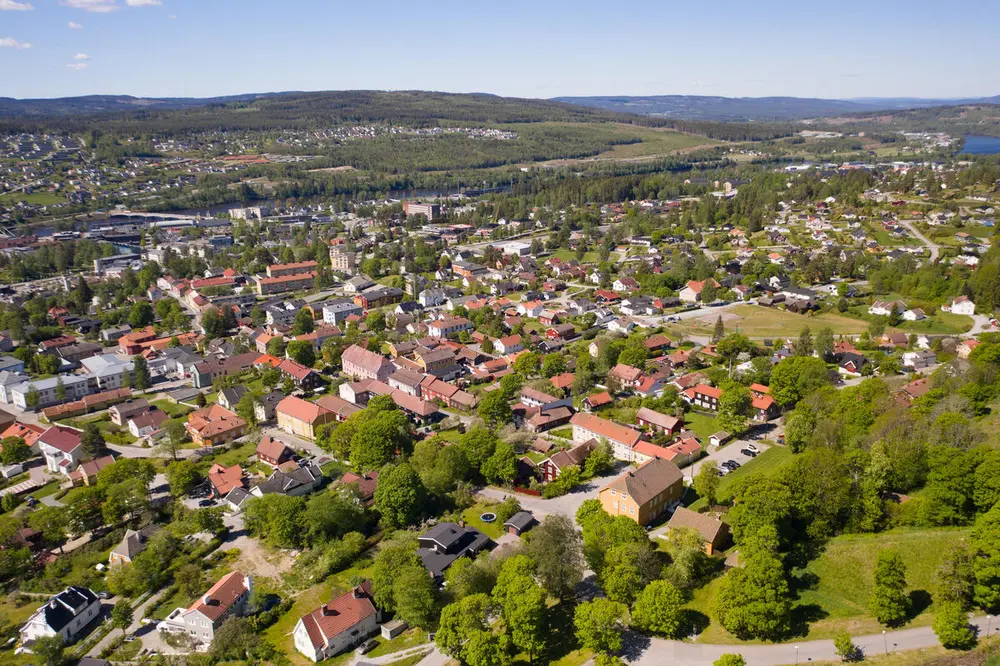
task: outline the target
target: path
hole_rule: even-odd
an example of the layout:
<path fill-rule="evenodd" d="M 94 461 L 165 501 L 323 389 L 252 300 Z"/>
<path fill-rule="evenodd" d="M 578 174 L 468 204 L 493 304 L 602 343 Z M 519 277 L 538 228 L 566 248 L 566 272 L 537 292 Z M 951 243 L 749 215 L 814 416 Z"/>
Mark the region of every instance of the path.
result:
<path fill-rule="evenodd" d="M 991 330 L 991 318 L 983 315 L 973 315 L 971 316 L 974 321 L 973 327 L 967 332 L 959 336 L 964 338 L 974 337 L 981 333 L 987 332 Z"/>
<path fill-rule="evenodd" d="M 513 495 L 517 498 L 523 509 L 530 511 L 538 517 L 547 515 L 564 514 L 572 518 L 585 500 L 597 498 L 599 489 L 625 472 L 628 466 L 619 465 L 614 473 L 601 477 L 595 477 L 581 484 L 565 495 L 555 498 L 547 499 L 496 488 L 484 488 L 479 491 L 479 495 L 493 501 L 502 501 L 505 497 Z"/>
<path fill-rule="evenodd" d="M 930 263 L 933 263 L 937 261 L 940 251 L 940 246 L 932 242 L 918 230 L 912 221 L 904 220 L 898 220 L 898 223 L 903 226 L 927 247 L 930 253 Z"/>
<path fill-rule="evenodd" d="M 749 666 L 776 666 L 787 664 L 823 661 L 840 661 L 831 640 L 806 641 L 773 645 L 704 645 L 673 640 L 639 638 L 638 654 L 626 660 L 631 664 L 645 666 L 683 664 L 687 666 L 709 666 L 724 653 L 740 653 Z M 931 627 L 920 627 L 857 637 L 853 637 L 853 642 L 866 656 L 932 647 L 940 645 Z M 981 636 L 985 636 L 988 628 L 991 635 L 997 634 L 999 622 L 990 622 L 985 616 L 971 619 L 969 623 L 977 627 Z"/>
<path fill-rule="evenodd" d="M 151 596 L 139 605 L 133 607 L 133 622 L 128 628 L 125 633 L 126 635 L 134 633 L 142 626 L 141 621 L 147 608 L 158 600 L 163 595 L 167 588 L 163 588 Z M 116 638 L 121 635 L 120 629 L 114 629 L 106 635 L 88 652 L 87 656 L 91 657 L 95 657 Z M 108 601 L 111 603 L 114 599 Z"/>
<path fill-rule="evenodd" d="M 436 646 L 432 643 L 426 643 L 421 645 L 376 657 L 361 657 L 361 660 L 357 662 L 357 666 L 364 664 L 371 664 L 380 665 L 389 664 L 407 658 L 419 655 L 429 655 L 437 650 Z M 422 664 L 426 663 L 426 659 L 420 662 Z"/>

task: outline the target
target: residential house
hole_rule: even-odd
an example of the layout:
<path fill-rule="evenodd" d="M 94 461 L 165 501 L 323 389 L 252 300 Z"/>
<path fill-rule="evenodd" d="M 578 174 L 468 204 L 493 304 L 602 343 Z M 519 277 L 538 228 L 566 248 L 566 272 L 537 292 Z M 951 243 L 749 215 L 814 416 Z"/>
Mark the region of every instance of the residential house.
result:
<path fill-rule="evenodd" d="M 122 564 L 131 564 L 138 555 L 145 550 L 150 538 L 163 527 L 154 523 L 139 530 L 127 529 L 123 540 L 109 552 L 109 565 Z"/>
<path fill-rule="evenodd" d="M 274 420 L 276 407 L 285 396 L 283 392 L 275 390 L 256 399 L 254 403 L 254 409 L 255 417 L 258 423 L 262 423 Z"/>
<path fill-rule="evenodd" d="M 445 338 L 455 335 L 463 331 L 469 331 L 474 328 L 473 324 L 467 319 L 463 317 L 445 317 L 426 324 L 428 329 L 428 334 L 434 337 Z"/>
<path fill-rule="evenodd" d="M 364 311 L 362 307 L 354 303 L 353 300 L 345 299 L 338 299 L 323 304 L 322 311 L 323 321 L 327 324 L 337 326 L 343 323 L 352 315 L 361 316 Z"/>
<path fill-rule="evenodd" d="M 937 364 L 937 357 L 936 353 L 930 350 L 924 350 L 922 351 L 912 351 L 904 352 L 902 359 L 902 363 L 903 367 L 913 371 L 917 371 Z"/>
<path fill-rule="evenodd" d="M 868 307 L 868 313 L 875 316 L 891 316 L 895 313 L 901 315 L 908 309 L 906 305 L 903 301 L 875 301 Z"/>
<path fill-rule="evenodd" d="M 863 368 L 869 363 L 868 359 L 862 355 L 848 352 L 840 355 L 838 367 L 838 372 L 843 375 L 854 377 L 861 376 Z"/>
<path fill-rule="evenodd" d="M 537 466 L 538 472 L 544 482 L 551 482 L 558 478 L 563 469 L 572 465 L 582 468 L 588 457 L 600 445 L 597 439 L 591 439 L 568 450 L 561 450 L 542 461 Z"/>
<path fill-rule="evenodd" d="M 292 462 L 283 464 L 280 469 L 275 470 L 268 479 L 261 483 L 252 487 L 249 494 L 254 497 L 262 497 L 267 494 L 279 494 L 291 496 L 300 496 L 308 494 L 317 488 L 323 480 L 322 472 L 316 464 L 311 462 L 301 465 Z"/>
<path fill-rule="evenodd" d="M 687 303 L 695 303 L 702 300 L 702 293 L 706 284 L 710 283 L 716 290 L 722 286 L 713 277 L 707 280 L 701 281 L 689 281 L 678 293 L 680 300 Z"/>
<path fill-rule="evenodd" d="M 952 301 L 950 309 L 953 314 L 967 315 L 970 316 L 975 314 L 975 303 L 966 296 L 963 295 L 956 298 Z"/>
<path fill-rule="evenodd" d="M 445 571 L 453 562 L 462 557 L 474 557 L 481 551 L 491 545 L 491 540 L 485 535 L 473 528 L 450 522 L 440 522 L 418 538 L 419 546 L 417 552 L 424 566 L 435 579 L 440 579 Z"/>
<path fill-rule="evenodd" d="M 290 378 L 297 388 L 309 390 L 315 389 L 322 384 L 322 378 L 316 371 L 292 360 L 287 359 L 278 364 L 278 370 L 286 377 Z"/>
<path fill-rule="evenodd" d="M 196 644 L 206 647 L 211 644 L 216 632 L 228 618 L 242 616 L 247 610 L 253 587 L 251 577 L 235 571 L 223 577 L 188 608 L 177 608 L 163 621 L 158 624 L 159 631 L 187 633 Z"/>
<path fill-rule="evenodd" d="M 134 399 L 112 406 L 108 411 L 111 422 L 118 426 L 124 427 L 130 417 L 150 410 L 150 405 L 148 401 L 144 399 Z"/>
<path fill-rule="evenodd" d="M 350 591 L 334 599 L 299 619 L 292 632 L 296 650 L 312 661 L 317 662 L 327 659 L 356 646 L 377 632 L 381 616 L 374 603 L 370 581 L 366 581 Z"/>
<path fill-rule="evenodd" d="M 645 407 L 640 407 L 636 413 L 636 424 L 643 428 L 650 428 L 656 432 L 668 435 L 674 435 L 680 432 L 683 427 L 683 421 L 675 417 L 657 412 Z"/>
<path fill-rule="evenodd" d="M 601 489 L 598 496 L 603 509 L 612 516 L 624 515 L 642 525 L 648 525 L 673 507 L 680 500 L 683 493 L 683 474 L 676 464 L 668 460 L 654 458 L 634 471 L 627 472 Z"/>
<path fill-rule="evenodd" d="M 217 403 L 230 410 L 235 410 L 237 405 L 247 391 L 246 387 L 241 385 L 224 388 L 218 393 Z"/>
<path fill-rule="evenodd" d="M 73 429 L 61 426 L 52 426 L 39 436 L 37 443 L 40 451 L 46 462 L 46 467 L 49 472 L 68 475 L 77 468 L 84 455 L 79 432 Z"/>
<path fill-rule="evenodd" d="M 496 340 L 494 344 L 494 348 L 500 355 L 509 355 L 524 350 L 524 345 L 520 335 L 511 335 Z"/>
<path fill-rule="evenodd" d="M 681 397 L 694 406 L 711 411 L 717 411 L 722 393 L 720 389 L 703 384 L 698 384 L 693 387 L 686 390 L 681 393 Z"/>
<path fill-rule="evenodd" d="M 217 403 L 190 413 L 185 427 L 194 442 L 201 446 L 214 446 L 218 444 L 234 440 L 246 434 L 248 425 L 245 420 Z"/>
<path fill-rule="evenodd" d="M 614 366 L 608 373 L 608 378 L 617 382 L 621 389 L 626 390 L 634 389 L 641 381 L 643 377 L 643 371 L 635 367 L 619 363 Z"/>
<path fill-rule="evenodd" d="M 21 644 L 29 650 L 36 640 L 43 637 L 59 636 L 64 644 L 73 644 L 82 636 L 85 629 L 100 615 L 101 609 L 100 599 L 94 592 L 87 588 L 76 586 L 71 586 L 47 600 L 41 607 L 30 616 L 19 632 Z"/>
<path fill-rule="evenodd" d="M 584 411 L 591 412 L 599 408 L 613 403 L 614 401 L 610 394 L 606 391 L 604 391 L 599 393 L 590 395 L 584 398 L 582 402 L 582 407 Z"/>
<path fill-rule="evenodd" d="M 148 437 L 159 431 L 162 426 L 170 417 L 164 411 L 153 408 L 144 412 L 130 416 L 127 422 L 127 427 L 131 435 L 138 439 Z"/>
<path fill-rule="evenodd" d="M 606 440 L 611 444 L 615 459 L 631 462 L 633 457 L 632 450 L 642 437 L 642 432 L 587 413 L 576 413 L 570 420 L 573 430 L 573 441 L 579 443 L 587 442 L 591 439 Z"/>
<path fill-rule="evenodd" d="M 696 512 L 684 507 L 677 507 L 667 524 L 668 533 L 677 530 L 693 530 L 699 534 L 703 542 L 706 554 L 712 555 L 717 551 L 723 550 L 727 547 L 729 539 L 729 528 L 726 523 L 710 515 Z"/>
<path fill-rule="evenodd" d="M 336 414 L 316 403 L 310 402 L 294 396 L 287 396 L 276 406 L 277 426 L 288 433 L 310 439 L 315 439 L 318 427 L 336 420 Z"/>
<path fill-rule="evenodd" d="M 272 467 L 277 467 L 292 459 L 294 453 L 290 447 L 283 442 L 270 436 L 265 435 L 259 443 L 256 450 L 256 454 L 259 461 Z"/>
<path fill-rule="evenodd" d="M 385 382 L 395 369 L 389 360 L 377 353 L 369 351 L 356 345 L 352 345 L 342 353 L 342 359 L 343 373 L 355 379 L 373 379 Z"/>
<path fill-rule="evenodd" d="M 227 496 L 234 488 L 242 488 L 244 484 L 244 474 L 240 465 L 236 464 L 229 467 L 224 467 L 216 463 L 211 466 L 208 473 L 208 477 L 209 485 L 213 495 L 220 498 Z"/>
<path fill-rule="evenodd" d="M 506 521 L 503 526 L 507 535 L 519 537 L 536 525 L 537 521 L 531 513 L 527 511 L 519 511 Z"/>
<path fill-rule="evenodd" d="M 338 484 L 354 487 L 359 500 L 368 505 L 372 504 L 374 500 L 374 496 L 378 483 L 378 470 L 361 475 L 351 472 L 347 472 L 339 479 Z"/>

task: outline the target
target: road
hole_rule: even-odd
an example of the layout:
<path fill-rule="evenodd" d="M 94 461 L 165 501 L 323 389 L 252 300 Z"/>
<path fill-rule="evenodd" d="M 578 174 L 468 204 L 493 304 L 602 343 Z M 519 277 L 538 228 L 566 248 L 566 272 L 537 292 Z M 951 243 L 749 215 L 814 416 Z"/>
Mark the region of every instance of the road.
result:
<path fill-rule="evenodd" d="M 904 220 L 898 220 L 898 223 L 903 226 L 927 247 L 930 253 L 930 262 L 933 263 L 937 261 L 940 253 L 940 246 L 932 242 L 918 230 L 916 226 L 912 221 Z"/>
<path fill-rule="evenodd" d="M 153 604 L 163 595 L 167 588 L 164 588 L 154 594 L 138 606 L 133 607 L 133 622 L 125 632 L 126 635 L 137 632 L 141 627 L 141 621 L 144 616 L 146 608 Z M 97 657 L 104 648 L 115 638 L 121 635 L 120 629 L 113 629 L 103 638 L 89 651 L 87 656 L 92 657 Z M 113 600 L 109 600 L 109 604 L 113 605 Z"/>
<path fill-rule="evenodd" d="M 629 467 L 625 465 L 619 465 L 614 473 L 601 477 L 596 477 L 578 486 L 571 492 L 560 497 L 549 499 L 522 494 L 518 494 L 495 488 L 485 488 L 480 491 L 480 495 L 490 500 L 501 501 L 506 497 L 512 495 L 516 496 L 523 508 L 539 516 L 562 514 L 574 518 L 577 511 L 584 501 L 588 499 L 597 499 L 599 489 L 625 472 Z"/>
<path fill-rule="evenodd" d="M 634 647 L 626 660 L 634 666 L 654 666 L 680 664 L 687 666 L 710 666 L 724 653 L 740 653 L 749 666 L 776 666 L 787 664 L 823 661 L 841 661 L 834 648 L 832 640 L 806 641 L 773 645 L 713 645 L 631 636 L 635 639 L 630 647 Z M 865 655 L 872 656 L 885 653 L 933 647 L 940 645 L 931 627 L 920 627 L 864 636 L 854 637 L 853 642 Z M 970 623 L 978 628 L 981 636 L 985 636 L 988 629 L 991 635 L 997 634 L 997 623 L 990 623 L 985 616 L 971 619 Z"/>

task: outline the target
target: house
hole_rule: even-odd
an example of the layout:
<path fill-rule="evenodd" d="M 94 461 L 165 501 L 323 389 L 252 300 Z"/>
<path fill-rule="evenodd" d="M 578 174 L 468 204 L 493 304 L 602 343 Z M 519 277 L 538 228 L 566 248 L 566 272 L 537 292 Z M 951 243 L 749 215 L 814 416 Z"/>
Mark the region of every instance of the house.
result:
<path fill-rule="evenodd" d="M 975 303 L 967 297 L 963 295 L 952 300 L 951 307 L 952 314 L 968 315 L 970 316 L 975 314 Z"/>
<path fill-rule="evenodd" d="M 694 406 L 713 411 L 717 411 L 722 393 L 720 389 L 703 384 L 698 384 L 693 387 L 686 390 L 681 393 L 681 397 Z"/>
<path fill-rule="evenodd" d="M 564 324 L 557 324 L 548 328 L 545 332 L 545 335 L 548 340 L 569 340 L 577 336 L 574 324 L 568 323 Z"/>
<path fill-rule="evenodd" d="M 906 310 L 902 315 L 902 319 L 905 321 L 919 321 L 924 319 L 927 317 L 925 312 L 919 308 Z"/>
<path fill-rule="evenodd" d="M 585 411 L 593 411 L 600 407 L 612 404 L 614 401 L 610 394 L 606 391 L 587 396 L 582 402 L 582 406 Z"/>
<path fill-rule="evenodd" d="M 754 395 L 751 401 L 752 415 L 752 419 L 758 422 L 765 423 L 775 418 L 780 415 L 780 408 L 774 399 L 769 395 Z"/>
<path fill-rule="evenodd" d="M 161 427 L 170 417 L 164 411 L 154 408 L 132 416 L 128 419 L 127 424 L 128 429 L 131 435 L 138 439 L 147 437 L 159 431 Z"/>
<path fill-rule="evenodd" d="M 633 459 L 632 450 L 635 445 L 642 437 L 642 432 L 590 414 L 582 413 L 576 413 L 570 420 L 573 430 L 573 442 L 582 443 L 591 439 L 606 440 L 611 444 L 615 458 L 629 462 Z"/>
<path fill-rule="evenodd" d="M 244 484 L 244 474 L 240 465 L 236 464 L 228 468 L 216 463 L 211 466 L 207 475 L 212 494 L 217 497 L 224 497 L 235 488 L 242 488 Z"/>
<path fill-rule="evenodd" d="M 359 475 L 352 472 L 347 472 L 339 479 L 338 484 L 352 486 L 356 488 L 358 499 L 367 504 L 371 504 L 374 500 L 374 496 L 378 483 L 378 471 L 373 471 L 362 475 Z"/>
<path fill-rule="evenodd" d="M 267 494 L 279 494 L 291 496 L 300 496 L 308 494 L 317 488 L 323 482 L 323 475 L 316 463 L 308 462 L 300 466 L 294 462 L 290 462 L 283 465 L 272 473 L 265 481 L 252 487 L 249 494 L 254 497 L 262 497 Z"/>
<path fill-rule="evenodd" d="M 598 497 L 604 510 L 612 516 L 624 515 L 642 525 L 647 525 L 671 508 L 683 495 L 683 474 L 676 464 L 668 460 L 654 458 L 634 471 L 627 472 L 601 489 Z"/>
<path fill-rule="evenodd" d="M 324 303 L 322 307 L 322 314 L 324 323 L 334 326 L 342 324 L 352 315 L 360 317 L 364 311 L 362 307 L 356 304 L 351 299 L 338 299 Z"/>
<path fill-rule="evenodd" d="M 45 457 L 47 470 L 53 473 L 60 473 L 67 475 L 76 469 L 84 454 L 79 432 L 73 429 L 60 426 L 52 426 L 39 436 L 37 441 L 41 454 Z"/>
<path fill-rule="evenodd" d="M 418 538 L 419 545 L 417 553 L 428 572 L 436 579 L 440 578 L 448 567 L 460 557 L 474 557 L 481 551 L 491 545 L 491 540 L 485 535 L 473 528 L 450 522 L 440 522 Z"/>
<path fill-rule="evenodd" d="M 640 407 L 636 413 L 636 424 L 643 428 L 650 428 L 657 432 L 669 435 L 673 435 L 679 433 L 683 427 L 683 421 L 675 417 L 657 412 L 645 407 Z"/>
<path fill-rule="evenodd" d="M 937 363 L 937 357 L 936 353 L 930 350 L 914 351 L 904 352 L 902 359 L 902 367 L 915 371 L 929 367 Z"/>
<path fill-rule="evenodd" d="M 278 467 L 292 458 L 294 454 L 291 448 L 279 440 L 265 435 L 258 444 L 256 451 L 257 457 L 259 461 L 272 467 Z"/>
<path fill-rule="evenodd" d="M 420 383 L 424 380 L 424 375 L 403 368 L 399 368 L 390 375 L 387 382 L 389 387 L 403 392 L 416 397 L 420 396 Z"/>
<path fill-rule="evenodd" d="M 869 363 L 868 359 L 862 355 L 848 352 L 841 355 L 838 367 L 838 373 L 853 377 L 861 376 L 863 367 Z"/>
<path fill-rule="evenodd" d="M 502 355 L 509 355 L 524 350 L 524 345 L 520 335 L 512 335 L 497 339 L 493 346 L 495 350 Z"/>
<path fill-rule="evenodd" d="M 503 524 L 506 534 L 519 537 L 536 525 L 537 521 L 531 513 L 527 511 L 520 511 L 515 514 Z"/>
<path fill-rule="evenodd" d="M 156 626 L 161 631 L 187 633 L 196 644 L 207 647 L 214 638 L 215 633 L 227 619 L 245 614 L 252 591 L 252 578 L 235 570 L 223 577 L 188 608 L 177 608 Z"/>
<path fill-rule="evenodd" d="M 369 351 L 357 345 L 353 345 L 343 352 L 342 357 L 343 372 L 354 379 L 373 379 L 385 382 L 395 369 L 388 359 L 377 353 Z"/>
<path fill-rule="evenodd" d="M 608 372 L 608 378 L 616 380 L 621 388 L 625 390 L 635 388 L 641 381 L 643 377 L 643 371 L 632 366 L 618 363 Z"/>
<path fill-rule="evenodd" d="M 908 309 L 906 305 L 903 301 L 874 301 L 868 309 L 868 313 L 875 316 L 891 316 L 895 313 L 901 315 Z"/>
<path fill-rule="evenodd" d="M 908 336 L 904 333 L 899 332 L 897 333 L 886 333 L 882 335 L 879 341 L 881 346 L 888 349 L 901 348 L 906 348 L 909 344 Z"/>
<path fill-rule="evenodd" d="M 370 581 L 366 581 L 349 591 L 299 619 L 292 633 L 296 650 L 312 661 L 318 662 L 339 654 L 359 644 L 377 632 L 381 616 L 374 603 Z"/>
<path fill-rule="evenodd" d="M 731 438 L 730 433 L 723 431 L 719 431 L 709 436 L 709 442 L 711 446 L 718 447 L 723 445 L 727 443 Z"/>
<path fill-rule="evenodd" d="M 229 387 L 222 389 L 218 394 L 217 403 L 230 410 L 235 410 L 236 406 L 248 390 L 242 384 L 237 386 Z"/>
<path fill-rule="evenodd" d="M 145 527 L 139 530 L 127 529 L 123 540 L 114 548 L 110 551 L 109 558 L 109 565 L 122 564 L 130 564 L 140 553 L 144 551 L 150 538 L 160 530 L 162 526 L 153 524 Z"/>
<path fill-rule="evenodd" d="M 612 285 L 613 290 L 620 293 L 623 292 L 632 292 L 640 289 L 640 285 L 634 278 L 627 276 L 621 277 L 615 280 Z"/>
<path fill-rule="evenodd" d="M 707 283 L 710 284 L 717 290 L 722 286 L 713 278 L 702 281 L 688 281 L 685 287 L 678 292 L 679 297 L 682 302 L 691 303 L 695 303 L 702 300 L 702 293 Z"/>
<path fill-rule="evenodd" d="M 15 421 L 0 433 L 0 441 L 12 437 L 21 438 L 32 451 L 39 452 L 39 447 L 37 443 L 39 438 L 47 429 L 36 424 L 28 424 Z M 2 452 L 2 445 L 0 445 L 0 452 Z"/>
<path fill-rule="evenodd" d="M 961 342 L 956 348 L 956 352 L 959 358 L 968 359 L 973 351 L 980 345 L 980 341 L 973 339 L 969 339 Z"/>
<path fill-rule="evenodd" d="M 283 392 L 275 390 L 256 399 L 254 403 L 254 411 L 255 417 L 258 423 L 263 423 L 272 420 L 275 416 L 276 407 L 285 396 Z"/>
<path fill-rule="evenodd" d="M 277 425 L 283 431 L 309 439 L 315 439 L 317 427 L 337 420 L 334 412 L 316 403 L 310 402 L 294 396 L 289 396 L 280 401 L 276 408 Z"/>
<path fill-rule="evenodd" d="M 684 507 L 677 507 L 667 524 L 667 532 L 684 529 L 695 531 L 701 536 L 706 554 L 712 555 L 717 551 L 725 550 L 729 539 L 729 528 L 726 523 L 709 515 L 696 512 Z"/>
<path fill-rule="evenodd" d="M 113 406 L 108 410 L 108 414 L 112 423 L 116 425 L 124 427 L 129 419 L 133 416 L 150 410 L 149 402 L 144 399 L 135 399 L 126 401 Z"/>
<path fill-rule="evenodd" d="M 568 451 L 562 449 L 538 464 L 538 471 L 543 481 L 550 482 L 558 478 L 562 470 L 569 466 L 576 466 L 582 468 L 588 457 L 598 447 L 599 443 L 595 438 L 577 445 Z"/>
<path fill-rule="evenodd" d="M 475 329 L 472 322 L 463 317 L 444 317 L 427 324 L 428 334 L 433 337 L 446 338 L 458 334 L 463 331 L 467 331 Z"/>
<path fill-rule="evenodd" d="M 101 605 L 99 597 L 89 589 L 72 585 L 52 597 L 30 616 L 19 632 L 21 644 L 29 650 L 34 641 L 41 637 L 60 636 L 64 644 L 72 644 L 78 640 L 87 626 L 100 615 Z"/>
<path fill-rule="evenodd" d="M 284 377 L 290 378 L 295 386 L 301 389 L 311 390 L 317 388 L 322 382 L 321 376 L 314 370 L 287 358 L 280 363 L 277 367 Z"/>
<path fill-rule="evenodd" d="M 239 438 L 246 434 L 248 424 L 244 419 L 218 404 L 213 404 L 190 413 L 185 427 L 194 442 L 200 446 L 212 446 Z"/>

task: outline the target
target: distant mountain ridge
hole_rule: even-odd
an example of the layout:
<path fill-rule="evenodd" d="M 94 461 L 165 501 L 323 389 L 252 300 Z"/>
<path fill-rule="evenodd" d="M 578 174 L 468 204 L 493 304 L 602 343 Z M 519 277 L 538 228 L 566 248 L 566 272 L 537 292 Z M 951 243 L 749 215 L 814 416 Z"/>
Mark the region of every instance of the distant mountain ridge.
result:
<path fill-rule="evenodd" d="M 18 99 L 0 96 L 0 117 L 36 117 L 97 114 L 128 111 L 180 109 L 253 100 L 285 93 L 265 93 L 206 98 L 145 98 L 126 95 L 98 95 L 45 99 Z"/>
<path fill-rule="evenodd" d="M 844 114 L 970 104 L 1000 104 L 1000 96 L 964 99 L 878 98 L 834 99 L 787 97 L 735 97 L 680 95 L 662 95 L 658 96 L 569 96 L 553 98 L 553 101 L 623 113 L 694 120 L 727 121 L 773 121 L 828 117 Z"/>

